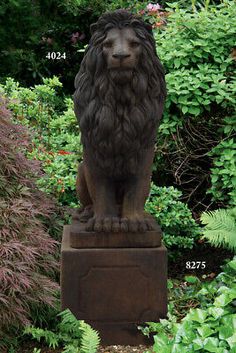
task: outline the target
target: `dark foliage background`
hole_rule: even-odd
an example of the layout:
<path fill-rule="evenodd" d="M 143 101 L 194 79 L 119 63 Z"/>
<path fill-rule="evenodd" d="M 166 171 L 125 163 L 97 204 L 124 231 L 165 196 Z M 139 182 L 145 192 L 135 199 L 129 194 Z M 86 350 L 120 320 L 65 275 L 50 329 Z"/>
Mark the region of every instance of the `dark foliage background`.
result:
<path fill-rule="evenodd" d="M 0 59 L 1 61 L 0 74 L 1 79 L 8 76 L 14 77 L 23 84 L 28 86 L 40 82 L 43 77 L 55 74 L 60 76 L 66 90 L 73 91 L 73 83 L 74 77 L 79 68 L 79 63 L 83 54 L 77 52 L 78 49 L 82 48 L 87 41 L 89 36 L 88 31 L 89 23 L 97 15 L 89 7 L 80 13 L 74 13 L 73 8 L 68 2 L 53 0 L 49 1 L 31 0 L 21 0 L 17 1 L 4 1 L 0 6 Z M 55 52 L 66 53 L 66 59 L 46 59 L 47 52 Z"/>
<path fill-rule="evenodd" d="M 82 49 L 88 42 L 90 38 L 89 25 L 96 21 L 101 14 L 107 10 L 113 10 L 119 8 L 129 8 L 131 11 L 136 12 L 144 8 L 150 2 L 146 1 L 141 1 L 136 4 L 130 0 L 105 0 L 101 1 L 97 0 L 92 1 L 88 0 L 11 0 L 9 1 L 3 0 L 0 5 L 0 59 L 1 63 L 0 70 L 0 79 L 3 83 L 5 78 L 9 76 L 14 78 L 24 85 L 28 86 L 42 82 L 42 77 L 57 75 L 63 84 L 65 92 L 72 93 L 74 89 L 73 82 L 83 56 L 83 53 L 77 50 Z M 48 52 L 55 52 L 66 53 L 66 58 L 56 59 L 49 59 L 46 57 Z M 180 7 L 191 8 L 191 4 L 188 0 L 183 0 L 179 1 Z M 201 1 L 195 3 L 196 9 L 203 5 Z M 165 7 L 166 1 L 160 0 L 159 4 Z M 213 2 L 218 4 L 218 0 Z M 167 1 L 170 3 L 175 1 Z"/>

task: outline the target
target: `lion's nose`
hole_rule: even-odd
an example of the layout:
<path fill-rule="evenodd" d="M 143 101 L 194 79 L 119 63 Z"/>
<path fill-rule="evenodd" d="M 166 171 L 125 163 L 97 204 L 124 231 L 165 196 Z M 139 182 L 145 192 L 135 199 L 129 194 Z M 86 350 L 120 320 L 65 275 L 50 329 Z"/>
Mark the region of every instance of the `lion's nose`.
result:
<path fill-rule="evenodd" d="M 116 53 L 112 55 L 114 58 L 118 59 L 122 60 L 120 59 L 124 59 L 131 56 L 129 55 L 131 54 L 124 53 Z"/>

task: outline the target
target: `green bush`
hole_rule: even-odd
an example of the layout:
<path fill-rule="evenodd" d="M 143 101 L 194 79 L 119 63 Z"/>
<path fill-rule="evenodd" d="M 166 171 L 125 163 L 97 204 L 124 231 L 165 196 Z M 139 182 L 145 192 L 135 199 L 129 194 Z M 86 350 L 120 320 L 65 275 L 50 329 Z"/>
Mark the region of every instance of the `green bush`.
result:
<path fill-rule="evenodd" d="M 157 222 L 161 227 L 163 231 L 163 237 L 165 244 L 168 248 L 178 249 L 185 248 L 192 248 L 196 239 L 200 236 L 200 227 L 198 226 L 193 218 L 188 206 L 179 200 L 182 195 L 181 192 L 173 187 L 158 187 L 152 183 L 150 195 L 146 203 L 145 210 L 154 216 Z"/>
<path fill-rule="evenodd" d="M 40 138 L 35 139 L 35 148 L 29 156 L 42 161 L 45 174 L 43 178 L 39 179 L 38 186 L 43 190 L 56 196 L 61 204 L 66 205 L 75 206 L 78 202 L 76 197 L 75 188 L 76 176 L 78 167 L 78 163 L 82 158 L 82 146 L 80 142 L 80 134 L 75 117 L 72 105 L 73 105 L 72 99 L 66 98 L 66 110 L 60 115 L 54 116 L 50 124 L 50 133 L 49 138 L 46 130 Z"/>
<path fill-rule="evenodd" d="M 150 323 L 148 328 L 143 331 L 146 333 L 155 331 L 154 340 L 153 352 L 164 353 L 193 353 L 197 352 L 232 353 L 236 353 L 236 314 L 235 310 L 236 288 L 236 283 L 235 279 L 236 273 L 236 257 L 225 265 L 224 272 L 220 273 L 213 281 L 204 285 L 197 295 L 201 303 L 199 308 L 190 309 L 189 313 L 179 322 L 177 322 L 177 316 L 169 315 L 169 320 L 160 320 L 160 323 Z"/>
<path fill-rule="evenodd" d="M 225 204 L 228 204 L 232 206 L 236 205 L 236 137 L 232 137 L 221 141 L 211 152 L 210 154 L 213 158 L 213 168 L 211 168 L 211 179 L 212 185 L 208 192 L 213 195 L 214 200 L 218 200 Z M 236 121 L 234 118 L 234 129 L 236 132 Z M 233 122 L 233 119 L 229 120 Z"/>
<path fill-rule="evenodd" d="M 234 71 L 233 49 L 235 45 L 235 39 L 236 27 L 235 23 L 236 11 L 236 3 L 228 0 L 216 6 L 210 6 L 194 12 L 179 8 L 178 3 L 169 4 L 169 15 L 167 19 L 167 25 L 154 31 L 157 45 L 157 51 L 166 71 L 166 79 L 168 92 L 164 116 L 159 128 L 155 163 L 158 175 L 162 177 L 162 184 L 168 178 L 170 183 L 179 185 L 184 194 L 192 205 L 200 207 L 211 202 L 210 197 L 205 193 L 209 189 L 214 201 L 222 200 L 224 204 L 233 203 L 235 199 L 235 179 L 234 175 L 235 161 L 235 116 L 234 112 L 236 101 L 236 83 Z M 210 170 L 213 172 L 209 178 Z"/>
<path fill-rule="evenodd" d="M 171 105 L 174 105 L 181 121 L 190 115 L 197 116 L 206 111 L 210 111 L 212 103 L 217 103 L 219 109 L 225 108 L 229 111 L 234 112 L 233 108 L 236 101 L 234 94 L 235 90 L 235 77 L 233 73 L 233 57 L 230 55 L 234 46 L 235 25 L 233 20 L 236 15 L 236 6 L 234 2 L 230 1 L 226 1 L 217 7 L 211 7 L 208 11 L 204 9 L 197 12 L 191 13 L 183 9 L 181 10 L 174 5 L 168 18 L 168 25 L 163 29 L 155 32 L 158 53 L 166 69 L 166 79 L 168 87 L 168 94 L 166 106 L 168 109 L 164 120 L 166 122 L 172 118 L 169 112 Z"/>
<path fill-rule="evenodd" d="M 43 79 L 43 84 L 30 88 L 20 87 L 18 83 L 9 78 L 4 85 L 0 85 L 0 91 L 10 99 L 9 107 L 13 110 L 15 121 L 20 122 L 32 130 L 33 137 L 33 145 L 31 151 L 27 154 L 29 158 L 36 159 L 41 161 L 44 174 L 37 182 L 38 187 L 43 191 L 53 195 L 58 199 L 61 204 L 73 206 L 77 205 L 77 201 L 75 191 L 75 182 L 77 171 L 78 161 L 82 159 L 82 147 L 80 141 L 80 134 L 74 113 L 72 99 L 60 97 L 61 82 L 55 77 L 51 79 Z"/>

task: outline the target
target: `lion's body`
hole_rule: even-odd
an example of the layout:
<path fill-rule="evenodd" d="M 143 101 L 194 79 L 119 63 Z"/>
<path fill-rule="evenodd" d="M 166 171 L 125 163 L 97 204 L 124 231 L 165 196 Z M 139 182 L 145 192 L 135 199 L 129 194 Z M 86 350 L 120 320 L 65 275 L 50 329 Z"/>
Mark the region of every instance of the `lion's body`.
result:
<path fill-rule="evenodd" d="M 153 151 L 157 127 L 162 114 L 165 96 L 165 86 L 163 70 L 155 51 L 155 44 L 148 25 L 123 9 L 115 12 L 103 15 L 98 21 L 75 81 L 76 90 L 74 96 L 75 112 L 79 121 L 84 149 L 84 158 L 83 167 L 80 171 L 84 176 L 80 179 L 86 181 L 89 196 L 83 206 L 93 203 L 94 209 L 94 217 L 101 219 L 106 218 L 119 216 L 126 219 L 129 215 L 124 212 L 117 214 L 117 203 L 126 203 L 119 195 L 119 200 L 111 195 L 112 184 L 114 195 L 121 194 L 116 188 L 120 188 L 124 199 L 129 183 L 144 182 L 144 193 L 140 200 L 135 202 L 141 218 L 140 207 L 143 208 L 149 189 Z M 100 221 L 97 222 L 101 225 L 94 228 L 98 230 L 105 230 Z M 100 197 L 97 188 L 103 189 Z M 106 195 L 104 187 L 109 189 Z M 110 203 L 104 207 L 103 203 Z M 138 213 L 134 211 L 136 219 Z M 95 180 L 100 180 L 97 184 Z M 134 195 L 134 200 L 138 197 Z M 109 231 L 109 227 L 104 227 Z"/>

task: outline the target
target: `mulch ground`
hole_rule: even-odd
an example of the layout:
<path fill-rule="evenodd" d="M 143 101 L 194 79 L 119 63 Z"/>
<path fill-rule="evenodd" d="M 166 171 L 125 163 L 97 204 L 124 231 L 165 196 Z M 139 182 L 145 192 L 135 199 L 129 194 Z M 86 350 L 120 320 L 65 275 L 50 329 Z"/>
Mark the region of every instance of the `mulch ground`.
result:
<path fill-rule="evenodd" d="M 152 347 L 142 346 L 144 345 L 134 346 L 128 346 L 115 345 L 111 346 L 100 346 L 97 352 L 98 353 L 144 353 L 148 351 L 151 352 Z M 34 348 L 37 347 L 37 348 L 41 348 L 41 353 L 61 353 L 63 349 L 50 349 L 46 347 L 41 346 L 37 343 L 27 342 L 29 343 L 25 343 L 17 352 L 18 353 L 32 353 Z M 2 353 L 6 353 L 8 352 L 4 352 Z"/>
<path fill-rule="evenodd" d="M 196 249 L 183 251 L 180 257 L 176 260 L 169 261 L 168 266 L 168 278 L 173 279 L 184 279 L 184 275 L 195 275 L 202 279 L 208 280 L 214 278 L 221 270 L 220 266 L 224 263 L 225 259 L 230 259 L 233 255 L 230 251 L 214 248 L 208 247 L 204 244 L 200 244 Z M 100 347 L 97 353 L 144 353 L 148 351 L 151 352 L 151 347 L 141 346 L 126 346 L 114 345 L 112 346 Z M 25 342 L 22 346 L 17 353 L 32 353 L 34 347 L 41 348 L 41 353 L 60 353 L 63 351 L 60 349 L 50 349 L 36 343 L 29 342 Z M 206 269 L 186 269 L 186 261 L 205 261 L 206 265 Z M 8 353 L 6 352 L 0 352 L 3 353 Z"/>
<path fill-rule="evenodd" d="M 144 353 L 151 350 L 152 347 L 148 347 L 140 345 L 138 346 L 125 346 L 113 345 L 115 346 L 100 347 L 100 350 L 99 348 L 98 353 Z"/>

